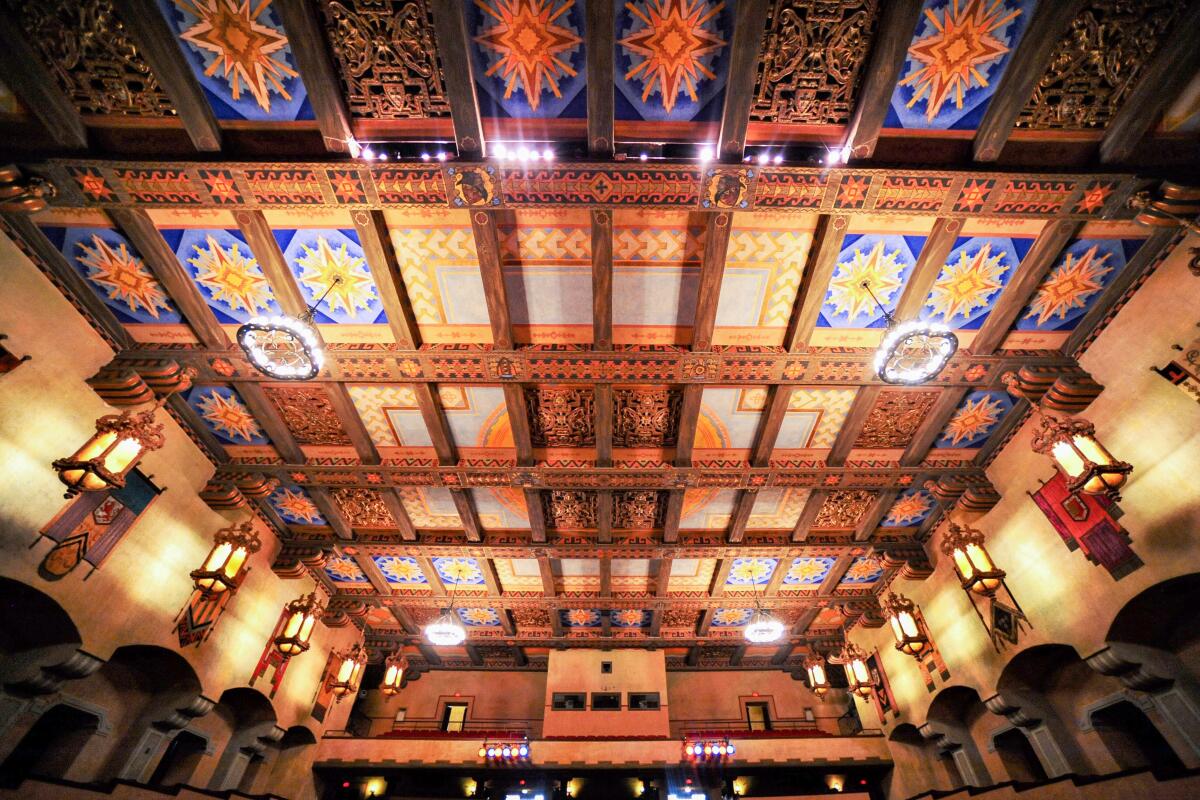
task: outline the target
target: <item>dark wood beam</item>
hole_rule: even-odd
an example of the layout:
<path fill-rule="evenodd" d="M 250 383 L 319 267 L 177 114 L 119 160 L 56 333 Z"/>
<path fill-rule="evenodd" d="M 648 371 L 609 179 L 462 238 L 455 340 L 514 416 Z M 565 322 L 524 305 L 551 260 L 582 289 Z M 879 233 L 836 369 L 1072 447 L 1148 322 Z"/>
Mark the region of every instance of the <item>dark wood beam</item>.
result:
<path fill-rule="evenodd" d="M 471 212 L 472 226 L 483 285 L 494 346 L 498 349 L 511 349 L 514 341 L 501 259 L 498 228 L 495 214 L 483 211 Z"/>
<path fill-rule="evenodd" d="M 795 352 L 806 345 L 814 329 L 830 281 L 836 268 L 839 251 L 849 220 L 846 216 L 820 215 L 809 250 L 785 340 L 785 346 L 789 352 Z"/>
<path fill-rule="evenodd" d="M 466 489 L 449 489 L 450 493 L 463 526 L 464 532 L 468 541 L 473 542 L 482 542 L 482 529 L 472 497 Z"/>
<path fill-rule="evenodd" d="M 981 448 L 977 451 L 972 463 L 981 467 L 988 464 L 995 453 L 1008 440 L 1009 434 L 1024 424 L 1031 409 L 1029 402 L 1023 398 L 1017 398 L 1014 402 L 1014 407 L 995 428 Z"/>
<path fill-rule="evenodd" d="M 854 159 L 869 159 L 873 155 L 888 109 L 895 86 L 900 78 L 909 45 L 920 19 L 923 4 L 922 0 L 890 0 L 881 5 L 880 17 L 869 60 L 863 73 L 864 79 L 859 91 L 853 116 L 847 129 L 846 142 Z"/>
<path fill-rule="evenodd" d="M 673 560 L 671 557 L 664 557 L 656 560 L 656 567 L 654 589 L 654 596 L 661 598 L 668 596 L 671 567 Z"/>
<path fill-rule="evenodd" d="M 232 462 L 223 445 L 202 421 L 199 416 L 182 395 L 176 394 L 169 396 L 167 406 L 174 417 L 182 421 L 195 437 L 200 440 L 210 459 L 217 465 L 226 465 Z M 286 526 L 281 525 L 279 530 L 285 530 Z"/>
<path fill-rule="evenodd" d="M 962 220 L 955 218 L 937 218 L 934 223 L 933 227 L 923 246 L 902 294 L 896 305 L 894 314 L 897 319 L 904 320 L 918 316 L 961 230 Z"/>
<path fill-rule="evenodd" d="M 83 149 L 87 147 L 87 131 L 78 109 L 69 97 L 63 92 L 30 43 L 29 36 L 16 22 L 14 13 L 2 13 L 0 17 L 0 70 L 6 85 L 20 101 L 22 106 L 39 122 L 53 144 L 66 148 Z"/>
<path fill-rule="evenodd" d="M 733 667 L 740 666 L 748 645 L 742 644 L 736 646 L 730 656 L 729 662 L 729 666 Z"/>
<path fill-rule="evenodd" d="M 651 610 L 651 615 L 648 633 L 649 637 L 656 637 L 660 636 L 663 611 L 661 608 L 655 608 Z"/>
<path fill-rule="evenodd" d="M 393 594 L 392 588 L 369 554 L 357 550 L 350 557 L 357 565 L 367 578 L 374 590 L 379 594 L 388 597 Z"/>
<path fill-rule="evenodd" d="M 353 212 L 352 218 L 362 246 L 369 270 L 376 285 L 392 332 L 398 346 L 405 350 L 416 350 L 421 344 L 420 333 L 382 211 L 376 210 L 362 210 Z"/>
<path fill-rule="evenodd" d="M 790 558 L 783 557 L 778 559 L 778 562 L 772 574 L 762 592 L 762 597 L 772 598 L 777 597 L 780 588 L 790 568 L 791 562 Z"/>
<path fill-rule="evenodd" d="M 481 156 L 485 154 L 485 143 L 476 91 L 471 65 L 470 50 L 464 14 L 464 4 L 459 2 L 433 2 L 431 7 L 438 50 L 442 60 L 449 68 L 444 71 L 446 97 L 451 110 L 456 142 L 460 158 Z"/>
<path fill-rule="evenodd" d="M 270 225 L 261 211 L 238 211 L 235 216 L 239 229 L 272 288 L 277 302 L 284 313 L 298 317 L 307 311 L 307 304 L 293 274 L 288 266 Z"/>
<path fill-rule="evenodd" d="M 714 328 L 733 217 L 732 212 L 710 212 L 705 216 L 706 238 L 702 256 L 697 294 L 697 304 L 693 326 L 692 351 L 707 351 L 711 349 Z"/>
<path fill-rule="evenodd" d="M 483 659 L 476 645 L 467 643 L 464 647 L 466 653 L 473 666 L 483 666 Z"/>
<path fill-rule="evenodd" d="M 304 463 L 306 459 L 301 448 L 274 405 L 266 396 L 261 384 L 256 382 L 243 382 L 238 385 L 238 393 L 277 451 L 286 462 L 299 464 Z"/>
<path fill-rule="evenodd" d="M 1100 146 L 1100 161 L 1106 164 L 1127 163 L 1146 135 L 1159 121 L 1164 110 L 1177 99 L 1200 69 L 1200 48 L 1196 44 L 1196 31 L 1200 29 L 1200 0 L 1192 0 L 1171 26 L 1172 30 L 1117 113 L 1110 122 Z"/>
<path fill-rule="evenodd" d="M 432 666 L 440 666 L 443 660 L 434 647 L 419 640 L 416 646 L 424 659 Z M 435 7 L 440 4 L 435 3 Z"/>
<path fill-rule="evenodd" d="M 795 647 L 795 644 L 789 642 L 780 646 L 777 651 L 772 657 L 771 664 L 775 666 L 782 666 L 790 657 Z"/>
<path fill-rule="evenodd" d="M 612 491 L 606 490 L 597 491 L 597 541 L 602 544 L 611 544 L 614 512 L 614 496 Z"/>
<path fill-rule="evenodd" d="M 776 444 L 779 432 L 791 399 L 793 387 L 787 386 L 771 386 L 768 390 L 768 394 L 764 410 L 760 418 L 754 444 L 751 453 L 751 465 L 755 467 L 765 467 L 769 465 L 770 458 Z"/>
<path fill-rule="evenodd" d="M 970 352 L 977 355 L 994 353 L 1004 341 L 1021 311 L 1026 305 L 1054 264 L 1062 250 L 1082 227 L 1081 221 L 1063 220 L 1047 223 L 1023 258 L 1011 280 L 1002 292 L 991 312 L 980 328 L 970 347 Z"/>
<path fill-rule="evenodd" d="M 338 538 L 349 541 L 354 539 L 352 526 L 330 495 L 329 490 L 323 487 L 308 487 L 307 491 L 312 500 Z"/>
<path fill-rule="evenodd" d="M 856 556 L 850 552 L 839 555 L 820 585 L 818 589 L 818 594 L 827 596 L 833 593 L 842 580 Z"/>
<path fill-rule="evenodd" d="M 540 557 L 537 559 L 543 587 L 543 596 L 547 598 L 556 598 L 557 594 L 556 583 L 551 559 L 547 557 Z"/>
<path fill-rule="evenodd" d="M 615 88 L 614 70 L 615 34 L 614 5 L 610 2 L 591 2 L 585 4 L 585 45 L 587 77 L 587 132 L 589 153 L 594 158 L 611 158 L 614 153 L 614 94 Z"/>
<path fill-rule="evenodd" d="M 820 608 L 816 606 L 812 606 L 802 611 L 798 616 L 796 622 L 793 626 L 792 631 L 793 634 L 803 634 L 812 623 L 820 612 Z"/>
<path fill-rule="evenodd" d="M 599 565 L 600 591 L 599 593 L 602 598 L 611 598 L 612 594 L 612 561 L 611 557 L 603 557 L 598 560 Z"/>
<path fill-rule="evenodd" d="M 495 571 L 494 565 L 490 558 L 479 558 L 477 561 L 489 595 L 494 596 L 502 596 L 503 592 Z"/>
<path fill-rule="evenodd" d="M 613 399 L 612 386 L 608 384 L 597 384 L 594 389 L 594 423 L 596 446 L 596 467 L 612 467 L 613 429 Z"/>
<path fill-rule="evenodd" d="M 349 152 L 348 142 L 352 135 L 350 118 L 342 90 L 342 84 L 331 60 L 322 22 L 317 18 L 317 5 L 306 0 L 276 0 L 277 7 L 304 84 L 327 150 L 338 153 Z"/>
<path fill-rule="evenodd" d="M 854 399 L 844 422 L 832 446 L 825 463 L 831 466 L 844 466 L 848 455 L 854 447 L 868 416 L 875 405 L 882 390 L 882 386 L 868 386 L 860 389 Z"/>
<path fill-rule="evenodd" d="M 432 563 L 430 558 L 422 556 L 416 556 L 415 559 L 420 569 L 425 575 L 434 595 L 438 597 L 447 597 L 449 593 Z"/>
<path fill-rule="evenodd" d="M 114 0 L 113 5 L 126 31 L 138 47 L 158 82 L 170 100 L 194 147 L 200 152 L 220 152 L 222 145 L 222 136 L 217 119 L 174 34 L 154 0 Z"/>
<path fill-rule="evenodd" d="M 730 57 L 724 104 L 719 128 L 718 145 L 719 159 L 726 163 L 741 163 L 743 156 L 751 106 L 753 102 L 758 63 L 770 4 L 765 0 L 739 0 L 733 7 L 735 17 L 733 34 L 730 46 Z"/>
<path fill-rule="evenodd" d="M 546 528 L 544 516 L 544 511 L 539 490 L 527 488 L 523 490 L 531 532 L 531 540 L 536 543 L 543 543 L 547 541 Z"/>
<path fill-rule="evenodd" d="M 812 490 L 809 495 L 794 527 L 792 537 L 792 542 L 804 542 L 807 538 L 809 529 L 824 503 L 828 493 L 823 490 Z"/>
<path fill-rule="evenodd" d="M 352 400 L 344 383 L 339 382 L 327 384 L 327 393 L 330 403 L 336 414 L 362 463 L 372 465 L 382 463 L 379 454 Z"/>
<path fill-rule="evenodd" d="M 506 407 L 510 422 L 515 447 L 518 466 L 532 466 L 534 462 L 532 440 L 528 408 L 525 393 L 525 387 L 518 384 L 509 384 L 505 383 L 503 389 Z"/>
<path fill-rule="evenodd" d="M 404 608 L 393 604 L 387 604 L 387 606 L 398 623 L 407 635 L 416 635 L 420 633 L 419 627 L 415 623 Z"/>
<path fill-rule="evenodd" d="M 113 208 L 107 212 L 119 230 L 123 233 L 179 307 L 199 341 L 205 346 L 218 349 L 230 347 L 230 340 L 182 265 L 146 212 L 135 209 Z"/>
<path fill-rule="evenodd" d="M 523 647 L 519 646 L 512 646 L 515 667 L 524 667 L 528 665 L 529 661 Z"/>
<path fill-rule="evenodd" d="M 743 540 L 746 526 L 751 515 L 757 496 L 757 491 L 747 490 L 740 490 L 735 501 L 734 510 L 730 519 L 727 535 L 727 541 L 731 543 L 739 543 Z"/>
<path fill-rule="evenodd" d="M 416 397 L 418 408 L 431 439 L 440 464 L 445 465 L 452 465 L 458 462 L 457 451 L 440 400 L 435 388 L 428 384 L 409 384 Z"/>
<path fill-rule="evenodd" d="M 698 384 L 689 384 L 683 388 L 681 401 L 679 430 L 677 438 L 675 464 L 679 467 L 690 467 L 691 463 L 702 398 L 703 386 Z"/>
<path fill-rule="evenodd" d="M 607 210 L 593 210 L 590 215 L 592 283 L 593 321 L 593 349 L 603 351 L 611 351 L 613 342 L 612 312 L 613 244 L 613 233 L 611 212 Z M 603 4 L 589 4 L 589 9 Z"/>
<path fill-rule="evenodd" d="M 401 497 L 396 489 L 379 491 L 382 500 L 397 523 L 400 535 L 402 541 L 412 542 L 417 540 L 417 533 Z"/>
<path fill-rule="evenodd" d="M 663 543 L 674 543 L 678 541 L 679 532 L 684 496 L 684 490 L 676 489 L 668 492 L 667 508 L 664 516 Z"/>
<path fill-rule="evenodd" d="M 879 492 L 860 521 L 854 535 L 854 541 L 870 541 L 879 525 L 899 495 L 900 490 L 886 490 Z"/>
<path fill-rule="evenodd" d="M 728 556 L 719 560 L 709 587 L 709 597 L 716 598 L 723 596 L 725 591 L 725 585 L 733 564 L 733 558 Z"/>
<path fill-rule="evenodd" d="M 1013 53 L 1010 61 L 999 81 L 977 130 L 973 144 L 974 160 L 978 162 L 992 162 L 998 159 L 1023 109 L 1031 97 L 1038 82 L 1046 72 L 1062 37 L 1084 6 L 1084 0 L 1061 0 L 1038 5 L 1024 35 Z"/>
<path fill-rule="evenodd" d="M 562 638 L 564 634 L 561 616 L 560 617 L 558 605 L 550 609 L 550 617 L 552 629 L 553 638 Z"/>
<path fill-rule="evenodd" d="M 928 412 L 910 441 L 900 459 L 900 466 L 916 466 L 922 463 L 929 453 L 931 447 L 968 392 L 966 388 L 945 388 Z"/>
<path fill-rule="evenodd" d="M 702 638 L 707 636 L 711 625 L 712 619 L 715 609 L 711 608 L 707 608 L 703 611 L 697 626 L 696 635 Z M 692 646 L 689 650 L 687 658 L 689 665 L 693 666 L 698 662 L 698 658 L 693 660 L 692 654 L 699 649 Z"/>

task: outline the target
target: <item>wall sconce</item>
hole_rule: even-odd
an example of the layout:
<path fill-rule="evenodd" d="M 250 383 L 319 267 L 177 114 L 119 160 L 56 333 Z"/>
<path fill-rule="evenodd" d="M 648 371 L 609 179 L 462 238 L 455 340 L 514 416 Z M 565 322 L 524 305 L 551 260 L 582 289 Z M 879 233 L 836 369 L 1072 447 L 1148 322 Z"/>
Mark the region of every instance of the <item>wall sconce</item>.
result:
<path fill-rule="evenodd" d="M 126 411 L 118 415 L 105 415 L 96 420 L 94 435 L 70 457 L 56 460 L 51 465 L 67 488 L 64 498 L 71 498 L 83 491 L 102 491 L 124 487 L 127 474 L 136 466 L 145 452 L 160 449 L 165 443 L 162 424 L 153 420 L 158 404 L 152 409 L 137 413 Z"/>
<path fill-rule="evenodd" d="M 287 619 L 282 631 L 273 641 L 276 650 L 286 658 L 298 655 L 310 648 L 310 638 L 316 621 L 323 615 L 324 610 L 315 591 L 289 602 L 285 608 Z"/>
<path fill-rule="evenodd" d="M 941 549 L 943 553 L 951 558 L 964 590 L 988 597 L 993 596 L 1002 583 L 1006 575 L 1005 571 L 996 567 L 984 546 L 984 536 L 982 532 L 969 526 L 963 527 L 950 520 L 947 532 L 942 538 Z"/>
<path fill-rule="evenodd" d="M 831 687 L 827 672 L 827 664 L 821 655 L 815 652 L 804 660 L 803 665 L 806 671 L 810 688 L 819 698 L 824 696 Z"/>
<path fill-rule="evenodd" d="M 386 696 L 391 697 L 397 694 L 400 690 L 404 674 L 408 667 L 408 660 L 398 649 L 385 660 L 385 674 L 379 690 Z"/>
<path fill-rule="evenodd" d="M 202 567 L 190 573 L 196 590 L 208 595 L 219 594 L 226 591 L 235 592 L 240 584 L 249 556 L 261 550 L 261 542 L 250 521 L 218 530 L 214 535 L 214 545 Z"/>
<path fill-rule="evenodd" d="M 331 675 L 327 683 L 327 688 L 335 695 L 336 701 L 340 703 L 345 696 L 354 694 L 358 691 L 363 671 L 368 659 L 368 653 L 362 643 L 357 643 L 347 650 L 335 652 L 335 659 L 338 663 L 337 673 Z"/>
<path fill-rule="evenodd" d="M 1068 489 L 1072 492 L 1082 491 L 1091 494 L 1103 494 L 1115 502 L 1120 501 L 1119 488 L 1124 485 L 1133 467 L 1129 463 L 1117 460 L 1095 437 L 1095 425 L 1084 419 L 1061 419 L 1040 412 L 1040 426 L 1034 433 L 1031 445 L 1035 452 L 1052 456 L 1057 468 L 1066 476 Z"/>
<path fill-rule="evenodd" d="M 929 639 L 916 618 L 916 605 L 912 600 L 900 594 L 889 592 L 888 596 L 881 603 L 882 609 L 888 618 L 896 641 L 895 646 L 897 650 L 919 659 L 929 646 Z"/>
<path fill-rule="evenodd" d="M 870 696 L 873 690 L 873 684 L 871 672 L 866 662 L 867 656 L 866 652 L 853 643 L 847 642 L 839 657 L 846 675 L 848 684 L 848 691 L 861 697 L 866 698 Z"/>

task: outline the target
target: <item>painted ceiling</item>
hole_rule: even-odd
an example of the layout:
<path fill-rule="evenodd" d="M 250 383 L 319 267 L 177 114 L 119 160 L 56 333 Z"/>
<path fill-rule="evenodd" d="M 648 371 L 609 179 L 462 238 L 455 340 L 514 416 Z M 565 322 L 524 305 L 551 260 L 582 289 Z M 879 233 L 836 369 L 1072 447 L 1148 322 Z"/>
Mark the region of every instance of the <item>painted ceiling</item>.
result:
<path fill-rule="evenodd" d="M 401 141 L 462 140 L 464 114 L 488 137 L 582 140 L 603 112 L 616 140 L 708 142 L 736 115 L 748 142 L 843 140 L 868 88 L 881 136 L 947 143 L 974 136 L 1002 100 L 1026 136 L 1088 129 L 1103 137 L 1105 122 L 1023 115 L 1002 92 L 1049 0 L 926 0 L 904 30 L 882 30 L 875 0 L 772 0 L 757 19 L 732 0 L 481 0 L 438 8 L 424 0 L 323 0 L 298 19 L 274 0 L 158 0 L 157 8 L 194 90 L 189 109 L 151 80 L 116 108 L 79 77 L 113 54 L 85 48 L 80 67 L 46 74 L 94 133 L 118 125 L 178 133 L 206 116 L 229 147 L 220 158 L 159 160 L 137 151 L 30 159 L 29 169 L 57 186 L 57 198 L 17 233 L 37 262 L 118 352 L 91 383 L 117 406 L 130 381 L 158 388 L 165 374 L 192 366 L 196 380 L 168 408 L 217 469 L 203 496 L 219 512 L 256 515 L 279 535 L 278 574 L 319 584 L 330 597 L 331 623 L 359 625 L 373 649 L 417 645 L 420 626 L 449 604 L 478 643 L 510 667 L 556 643 L 590 647 L 622 643 L 670 645 L 672 664 L 739 643 L 756 602 L 775 610 L 789 625 L 779 655 L 741 659 L 741 665 L 797 667 L 807 649 L 836 640 L 847 625 L 882 623 L 877 597 L 898 574 L 918 578 L 934 569 L 922 543 L 961 496 L 983 511 L 996 500 L 984 470 L 1030 407 L 1000 380 L 1010 372 L 1028 382 L 1069 380 L 1078 394 L 1094 390 L 1075 358 L 1163 250 L 1164 235 L 1136 222 L 1125 200 L 1148 183 L 1132 170 L 1064 174 L 1052 163 L 1022 173 L 959 163 L 943 170 L 783 164 L 595 160 L 527 166 L 485 157 L 372 163 L 305 149 L 315 130 L 334 151 L 346 143 L 329 132 L 329 107 L 341 108 L 345 135 Z M 233 342 L 237 327 L 257 315 L 297 314 L 312 306 L 328 367 L 309 383 L 276 382 L 254 371 Z M 961 351 L 932 385 L 908 388 L 880 385 L 869 366 L 890 315 L 941 322 L 958 334 Z M 872 88 L 865 67 L 881 36 L 907 43 L 893 85 Z M 1164 106 L 1161 130 L 1195 137 L 1196 82 Z M 1108 74 L 1062 76 L 1051 63 L 1033 91 L 1049 95 L 1067 79 L 1107 86 Z M 134 45 L 108 90 L 155 71 Z M 232 160 L 254 138 L 291 145 L 270 161 Z M 483 663 L 469 646 L 462 658 L 411 651 L 421 667 Z M 0 122 L 29 116 L 28 106 L 0 86 Z M 454 49 L 436 44 L 447 14 L 462 30 Z M 1119 17 L 1114 3 L 1091 0 L 1079 17 Z M 319 66 L 300 26 L 327 37 Z M 1165 1 L 1152 12 L 1160 28 L 1183 13 Z M 25 7 L 21 23 L 44 32 L 53 22 Z M 49 64 L 61 60 L 44 36 L 33 44 Z M 1109 87 L 1113 115 L 1130 92 Z"/>

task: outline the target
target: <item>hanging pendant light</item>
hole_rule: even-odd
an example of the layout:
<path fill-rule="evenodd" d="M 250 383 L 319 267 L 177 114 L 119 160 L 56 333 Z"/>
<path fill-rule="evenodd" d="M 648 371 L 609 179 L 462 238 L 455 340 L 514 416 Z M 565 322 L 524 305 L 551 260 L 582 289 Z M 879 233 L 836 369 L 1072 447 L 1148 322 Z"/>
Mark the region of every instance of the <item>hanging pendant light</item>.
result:
<path fill-rule="evenodd" d="M 453 646 L 461 644 L 467 637 L 467 631 L 454 613 L 455 591 L 458 584 L 457 576 L 451 587 L 451 601 L 448 610 L 422 629 L 427 640 L 432 644 L 440 646 Z"/>
<path fill-rule="evenodd" d="M 258 552 L 261 548 L 261 542 L 250 521 L 218 530 L 214 535 L 214 545 L 202 567 L 190 573 L 195 589 L 209 595 L 236 591 L 243 571 L 250 555 Z"/>
<path fill-rule="evenodd" d="M 323 615 L 324 610 L 315 591 L 290 602 L 286 605 L 287 619 L 282 630 L 273 642 L 277 650 L 284 656 L 289 658 L 304 652 L 311 646 L 309 641 L 316 621 Z"/>
<path fill-rule="evenodd" d="M 1060 419 L 1037 409 L 1041 417 L 1040 426 L 1034 433 L 1031 443 L 1033 451 L 1051 456 L 1059 470 L 1064 474 L 1070 491 L 1105 495 L 1115 502 L 1120 500 L 1119 489 L 1126 483 L 1128 474 L 1134 469 L 1129 463 L 1118 460 L 1095 438 L 1095 425 L 1086 419 Z"/>
<path fill-rule="evenodd" d="M 346 696 L 357 692 L 360 684 L 362 673 L 368 659 L 368 653 L 362 643 L 358 643 L 346 650 L 335 653 L 335 658 L 339 663 L 338 671 L 330 676 L 327 686 L 339 702 Z"/>
<path fill-rule="evenodd" d="M 875 357 L 874 369 L 880 380 L 888 384 L 915 385 L 925 383 L 938 375 L 957 350 L 959 340 L 946 326 L 917 319 L 900 322 L 880 303 L 871 290 L 868 282 L 864 281 L 861 285 L 871 296 L 887 321 L 886 331 Z"/>
<path fill-rule="evenodd" d="M 887 616 L 896 639 L 895 649 L 919 659 L 925 651 L 930 641 L 916 618 L 916 605 L 912 600 L 900 594 L 889 592 L 887 598 L 881 602 L 882 609 Z"/>
<path fill-rule="evenodd" d="M 828 677 L 826 661 L 819 653 L 815 652 L 804 660 L 803 665 L 808 677 L 810 690 L 819 697 L 823 697 L 831 687 L 831 683 Z"/>
<path fill-rule="evenodd" d="M 847 642 L 840 654 L 838 660 L 842 663 L 847 679 L 848 691 L 864 698 L 869 697 L 873 690 L 873 685 L 870 670 L 866 663 L 867 653 L 853 643 Z"/>
<path fill-rule="evenodd" d="M 270 377 L 283 380 L 308 380 L 317 376 L 323 365 L 324 355 L 313 319 L 315 311 L 331 290 L 343 280 L 340 275 L 335 277 L 325 292 L 299 317 L 280 315 L 254 317 L 237 329 L 236 336 L 237 342 L 257 370 Z"/>
<path fill-rule="evenodd" d="M 777 641 L 784 635 L 785 626 L 781 621 L 759 607 L 752 616 L 745 628 L 744 635 L 747 641 L 758 644 Z"/>
<path fill-rule="evenodd" d="M 990 596 L 994 595 L 1006 576 L 1005 571 L 997 567 L 992 560 L 984 545 L 984 535 L 980 530 L 967 526 L 961 526 L 950 520 L 946 533 L 941 540 L 942 553 L 951 558 L 963 589 L 979 595 Z"/>
<path fill-rule="evenodd" d="M 399 649 L 386 659 L 384 677 L 379 690 L 386 696 L 390 697 L 396 695 L 400 690 L 402 681 L 408 666 L 408 660 Z"/>

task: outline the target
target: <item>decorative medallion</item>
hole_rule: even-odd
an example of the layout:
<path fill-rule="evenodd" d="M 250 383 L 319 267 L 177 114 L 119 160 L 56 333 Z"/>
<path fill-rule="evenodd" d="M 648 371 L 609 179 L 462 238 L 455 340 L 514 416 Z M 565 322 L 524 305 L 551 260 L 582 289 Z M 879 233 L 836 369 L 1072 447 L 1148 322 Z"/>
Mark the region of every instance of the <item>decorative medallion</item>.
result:
<path fill-rule="evenodd" d="M 647 530 L 661 527 L 666 508 L 665 496 L 657 491 L 623 491 L 614 493 L 613 498 L 614 507 L 612 526 L 617 529 Z"/>
<path fill-rule="evenodd" d="M 598 495 L 593 492 L 553 490 L 541 493 L 545 508 L 546 521 L 551 527 L 561 529 L 587 529 L 596 527 Z"/>
<path fill-rule="evenodd" d="M 865 449 L 889 449 L 906 447 L 940 395 L 939 391 L 917 391 L 883 390 L 869 413 L 855 442 L 855 447 Z"/>
<path fill-rule="evenodd" d="M 532 442 L 535 447 L 564 447 L 577 448 L 595 445 L 594 412 L 594 393 L 590 387 L 537 388 L 527 386 L 525 393 L 530 421 Z"/>
<path fill-rule="evenodd" d="M 450 168 L 448 171 L 452 178 L 453 192 L 453 203 L 457 206 L 486 206 L 500 203 L 494 176 L 494 167 L 488 167 L 476 167 Z"/>
<path fill-rule="evenodd" d="M 866 514 L 875 499 L 875 494 L 866 490 L 845 490 L 832 492 L 827 496 L 812 525 L 813 528 L 850 529 L 856 528 L 858 524 Z"/>
<path fill-rule="evenodd" d="M 613 393 L 613 447 L 673 447 L 677 441 L 682 393 L 675 390 L 615 389 Z"/>
<path fill-rule="evenodd" d="M 231 387 L 199 385 L 192 388 L 187 396 L 187 402 L 213 434 L 223 442 L 234 445 L 254 445 L 267 444 L 268 440 L 250 410 L 246 407 L 239 394 Z"/>
<path fill-rule="evenodd" d="M 415 558 L 407 556 L 388 556 L 374 555 L 372 558 L 376 566 L 388 582 L 401 585 L 428 585 L 428 579 L 421 569 Z"/>
<path fill-rule="evenodd" d="M 926 520 L 933 511 L 936 505 L 933 495 L 928 491 L 922 488 L 914 488 L 906 491 L 898 497 L 880 523 L 880 527 L 906 527 L 919 525 Z"/>
<path fill-rule="evenodd" d="M 350 446 L 352 442 L 346 432 L 324 389 L 317 387 L 264 387 L 264 391 L 278 411 L 297 442 L 302 445 Z"/>
<path fill-rule="evenodd" d="M 397 524 L 378 491 L 372 489 L 347 487 L 331 489 L 330 495 L 350 526 L 362 528 L 396 528 Z"/>
<path fill-rule="evenodd" d="M 268 503 L 286 523 L 305 525 L 326 525 L 327 523 L 314 503 L 302 487 L 291 485 L 282 485 L 268 496 Z"/>

